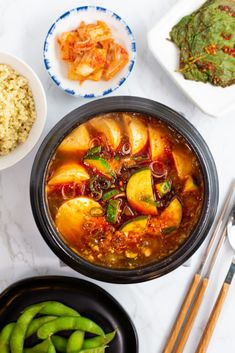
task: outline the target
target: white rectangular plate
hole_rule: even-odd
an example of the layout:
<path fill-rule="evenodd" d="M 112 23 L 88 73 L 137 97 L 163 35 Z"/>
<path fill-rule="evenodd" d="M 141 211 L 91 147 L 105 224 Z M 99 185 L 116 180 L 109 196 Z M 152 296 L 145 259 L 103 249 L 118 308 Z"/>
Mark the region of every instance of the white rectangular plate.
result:
<path fill-rule="evenodd" d="M 181 73 L 176 72 L 179 65 L 179 50 L 174 44 L 167 39 L 172 28 L 176 24 L 177 24 L 182 17 L 191 13 L 202 5 L 206 0 L 180 0 L 156 26 L 148 33 L 148 40 L 150 49 L 158 61 L 171 77 L 181 88 L 188 97 L 205 113 L 214 116 L 219 116 L 224 114 L 234 108 L 235 110 L 235 85 L 224 88 L 212 86 L 211 84 L 186 80 Z"/>

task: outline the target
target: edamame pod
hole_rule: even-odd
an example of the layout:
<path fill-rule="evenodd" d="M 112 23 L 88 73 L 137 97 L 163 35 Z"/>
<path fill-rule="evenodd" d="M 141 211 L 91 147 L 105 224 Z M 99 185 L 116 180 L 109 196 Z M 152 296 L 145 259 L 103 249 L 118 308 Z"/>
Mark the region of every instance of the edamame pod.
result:
<path fill-rule="evenodd" d="M 48 301 L 40 303 L 42 306 L 42 310 L 41 308 L 40 314 L 44 315 L 63 316 L 80 316 L 80 315 L 77 311 L 62 303 L 55 301 Z M 31 306 L 27 308 L 30 308 L 34 306 Z"/>
<path fill-rule="evenodd" d="M 44 305 L 42 302 L 41 304 L 37 304 L 26 309 L 23 313 L 18 319 L 13 329 L 12 334 L 10 339 L 10 343 L 11 353 L 23 353 L 23 348 L 25 336 L 29 325 L 33 319 L 40 311 Z"/>
<path fill-rule="evenodd" d="M 27 338 L 34 334 L 39 328 L 40 327 L 45 323 L 56 319 L 58 317 L 56 316 L 43 316 L 38 318 L 37 318 L 33 320 L 32 321 L 28 327 L 26 334 L 26 338 Z"/>
<path fill-rule="evenodd" d="M 28 327 L 35 316 L 40 313 L 41 314 L 54 315 L 56 316 L 68 314 L 74 316 L 79 316 L 79 313 L 73 309 L 59 302 L 53 301 L 44 302 L 37 304 L 33 305 L 25 309 L 23 313 L 19 318 L 13 330 L 12 335 L 10 342 L 11 353 L 23 353 L 23 347 L 24 341 Z"/>
<path fill-rule="evenodd" d="M 47 352 L 48 353 L 57 353 L 55 348 L 52 342 L 50 342 L 49 348 Z"/>
<path fill-rule="evenodd" d="M 2 330 L 0 334 L 0 352 L 3 353 L 9 353 L 9 347 L 10 339 L 13 329 L 15 325 L 15 323 L 9 323 L 11 324 L 7 324 Z"/>
<path fill-rule="evenodd" d="M 45 339 L 49 337 L 57 332 L 64 330 L 80 330 L 95 334 L 96 335 L 100 335 L 104 336 L 104 332 L 101 327 L 96 324 L 96 323 L 89 319 L 84 317 L 68 317 L 64 316 L 66 317 L 60 317 L 55 320 L 48 322 L 43 325 L 38 329 L 37 334 L 38 338 L 43 339 Z M 20 352 L 12 352 L 15 353 L 22 353 Z"/>
<path fill-rule="evenodd" d="M 48 353 L 49 349 L 51 345 L 51 340 L 49 339 L 46 340 L 30 348 L 25 348 L 23 351 L 23 353 Z"/>
<path fill-rule="evenodd" d="M 91 338 L 84 340 L 83 347 L 81 348 L 85 349 L 92 348 L 96 348 L 101 346 L 106 345 L 113 340 L 116 334 L 116 330 L 112 332 L 107 334 L 104 336 L 99 336 L 92 338 Z"/>
<path fill-rule="evenodd" d="M 52 341 L 55 348 L 57 352 L 62 353 L 66 353 L 67 341 L 67 339 L 63 337 L 55 335 L 54 334 L 51 338 Z"/>
<path fill-rule="evenodd" d="M 105 353 L 105 349 L 109 346 L 101 346 L 101 347 L 86 349 L 79 351 L 79 353 Z"/>
<path fill-rule="evenodd" d="M 38 344 L 33 347 L 29 348 L 25 348 L 23 352 L 24 353 L 56 353 L 55 347 L 54 347 L 53 343 L 52 343 L 50 338 Z"/>
<path fill-rule="evenodd" d="M 80 351 L 83 346 L 85 332 L 83 331 L 78 331 L 80 330 L 73 332 L 69 338 L 68 341 L 66 349 L 66 353 L 76 353 Z"/>
<path fill-rule="evenodd" d="M 51 301 L 53 302 L 48 302 L 48 304 L 41 310 L 40 314 L 46 315 L 65 316 L 80 316 L 80 314 L 75 310 L 59 302 Z"/>

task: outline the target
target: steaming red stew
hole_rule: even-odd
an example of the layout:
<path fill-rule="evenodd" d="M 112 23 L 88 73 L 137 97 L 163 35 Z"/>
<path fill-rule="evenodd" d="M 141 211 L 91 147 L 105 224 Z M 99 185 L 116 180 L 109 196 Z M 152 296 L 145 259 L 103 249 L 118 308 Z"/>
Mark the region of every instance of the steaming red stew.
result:
<path fill-rule="evenodd" d="M 105 267 L 129 269 L 145 265 L 151 262 L 161 260 L 174 252 L 185 242 L 200 217 L 203 201 L 204 188 L 201 167 L 196 155 L 188 145 L 185 139 L 170 127 L 156 118 L 135 113 L 112 113 L 98 116 L 75 128 L 60 144 L 49 166 L 46 188 L 49 212 L 60 235 L 70 248 L 88 261 Z"/>

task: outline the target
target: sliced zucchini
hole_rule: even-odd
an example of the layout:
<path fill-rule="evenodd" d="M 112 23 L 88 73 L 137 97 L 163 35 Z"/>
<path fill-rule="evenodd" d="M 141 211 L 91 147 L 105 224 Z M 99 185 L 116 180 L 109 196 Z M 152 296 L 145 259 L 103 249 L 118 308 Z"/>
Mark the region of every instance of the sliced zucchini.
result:
<path fill-rule="evenodd" d="M 171 181 L 167 180 L 163 182 L 155 185 L 156 190 L 160 198 L 161 198 L 168 194 L 171 190 Z"/>
<path fill-rule="evenodd" d="M 168 146 L 169 148 L 169 143 L 167 141 L 165 134 L 162 132 L 160 128 L 152 127 L 150 124 L 148 128 L 149 134 L 149 138 L 150 148 L 152 160 L 156 160 L 162 158 L 164 155 L 165 150 Z"/>
<path fill-rule="evenodd" d="M 87 197 L 78 197 L 71 200 L 67 201 L 60 206 L 56 215 L 55 221 L 57 228 L 62 235 L 68 240 L 72 241 L 76 241 L 79 236 L 83 231 L 83 225 L 85 221 L 99 222 L 102 217 L 92 217 L 90 211 L 96 208 L 98 211 L 98 208 L 102 209 L 99 203 Z"/>
<path fill-rule="evenodd" d="M 58 147 L 58 151 L 65 152 L 70 152 L 85 151 L 89 149 L 90 137 L 89 133 L 86 126 L 83 124 L 77 128 L 72 131 L 62 142 Z"/>
<path fill-rule="evenodd" d="M 198 189 L 198 187 L 195 182 L 192 176 L 188 176 L 185 182 L 183 190 L 183 193 L 197 191 Z"/>
<path fill-rule="evenodd" d="M 182 219 L 182 206 L 178 198 L 174 198 L 170 203 L 166 209 L 162 212 L 159 218 L 161 226 L 162 231 L 163 235 L 166 231 L 166 234 L 171 228 L 171 232 L 179 227 Z"/>
<path fill-rule="evenodd" d="M 186 151 L 188 150 L 174 149 L 172 153 L 177 173 L 180 179 L 183 179 L 192 173 L 192 159 L 191 155 Z"/>
<path fill-rule="evenodd" d="M 139 230 L 143 230 L 146 228 L 148 220 L 148 216 L 139 216 L 129 221 L 122 225 L 122 226 L 120 229 L 121 231 L 126 233 L 133 232 L 138 232 Z"/>
<path fill-rule="evenodd" d="M 52 177 L 48 182 L 48 186 L 52 186 L 60 184 L 70 183 L 72 182 L 77 183 L 85 181 L 90 179 L 89 175 L 84 167 L 76 163 L 69 163 L 63 165 L 56 170 L 55 171 Z"/>
<path fill-rule="evenodd" d="M 134 155 L 138 153 L 143 150 L 143 149 L 146 145 L 148 141 L 148 134 L 147 129 L 145 125 L 140 119 L 132 117 L 127 114 L 123 114 L 124 123 L 129 137 L 129 141 L 131 145 L 132 150 L 132 154 Z"/>
<path fill-rule="evenodd" d="M 136 210 L 144 214 L 151 215 L 157 215 L 157 209 L 154 197 L 152 185 L 152 179 L 151 172 L 149 168 L 142 168 L 132 175 L 129 180 L 127 184 L 126 191 L 128 201 L 131 206 Z"/>
<path fill-rule="evenodd" d="M 110 200 L 108 203 L 106 216 L 106 220 L 110 223 L 116 224 L 115 223 L 117 222 L 120 211 L 120 209 L 121 201 L 117 199 L 118 200 Z"/>
<path fill-rule="evenodd" d="M 99 172 L 103 175 L 111 179 L 116 177 L 116 175 L 115 173 L 108 162 L 104 159 L 98 156 L 91 156 L 93 157 L 85 158 L 84 161 L 85 165 L 87 165 L 92 168 L 98 171 Z"/>
<path fill-rule="evenodd" d="M 111 117 L 99 117 L 93 119 L 89 122 L 93 128 L 99 132 L 103 133 L 106 136 L 108 143 L 113 150 L 117 149 L 121 141 L 121 130 L 119 124 L 116 120 Z"/>

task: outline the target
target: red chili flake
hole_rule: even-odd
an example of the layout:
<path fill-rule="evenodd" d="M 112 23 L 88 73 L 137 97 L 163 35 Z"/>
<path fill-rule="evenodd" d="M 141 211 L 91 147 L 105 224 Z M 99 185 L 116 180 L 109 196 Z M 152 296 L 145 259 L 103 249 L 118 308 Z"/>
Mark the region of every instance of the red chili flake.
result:
<path fill-rule="evenodd" d="M 230 52 L 229 51 L 229 47 L 228 46 L 224 46 L 223 48 L 223 52 L 226 53 Z"/>
<path fill-rule="evenodd" d="M 215 55 L 217 54 L 217 46 L 216 44 L 212 44 L 208 46 L 205 48 L 205 51 L 208 53 L 206 54 Z"/>
<path fill-rule="evenodd" d="M 208 70 L 213 71 L 214 69 L 214 65 L 212 63 L 208 63 Z"/>
<path fill-rule="evenodd" d="M 222 31 L 221 35 L 223 39 L 227 40 L 231 40 L 232 36 L 232 34 L 227 35 L 223 32 Z"/>
<path fill-rule="evenodd" d="M 221 11 L 230 12 L 231 8 L 229 6 L 225 6 L 221 5 L 218 7 Z"/>
<path fill-rule="evenodd" d="M 234 57 L 235 57 L 235 49 L 227 46 L 224 46 L 223 48 L 223 52 Z"/>

